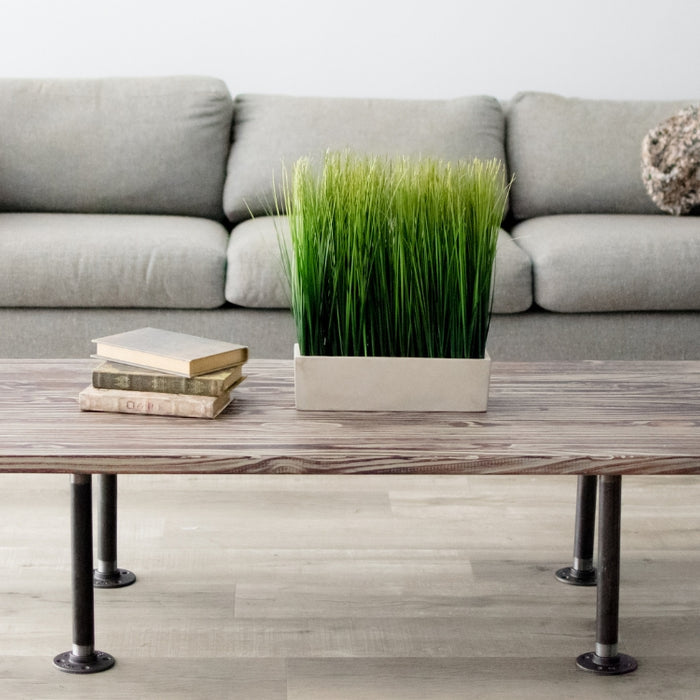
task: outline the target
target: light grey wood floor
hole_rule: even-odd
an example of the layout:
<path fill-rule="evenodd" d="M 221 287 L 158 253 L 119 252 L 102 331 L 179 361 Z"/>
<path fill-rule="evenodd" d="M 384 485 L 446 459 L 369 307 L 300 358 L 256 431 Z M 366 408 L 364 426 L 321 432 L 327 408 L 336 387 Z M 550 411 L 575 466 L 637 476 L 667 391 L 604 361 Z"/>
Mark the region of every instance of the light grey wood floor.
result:
<path fill-rule="evenodd" d="M 96 592 L 96 646 L 117 656 L 117 665 L 107 673 L 77 677 L 53 670 L 52 655 L 70 648 L 69 491 L 66 475 L 2 475 L 0 486 L 0 697 L 9 699 L 100 698 L 353 700 L 487 698 L 699 698 L 700 690 L 700 477 L 624 477 L 620 650 L 638 657 L 639 671 L 624 677 L 600 678 L 575 669 L 575 656 L 594 647 L 595 589 L 569 587 L 556 582 L 552 571 L 571 562 L 575 477 L 137 476 L 120 477 L 120 565 L 135 570 L 139 581 L 130 588 Z"/>

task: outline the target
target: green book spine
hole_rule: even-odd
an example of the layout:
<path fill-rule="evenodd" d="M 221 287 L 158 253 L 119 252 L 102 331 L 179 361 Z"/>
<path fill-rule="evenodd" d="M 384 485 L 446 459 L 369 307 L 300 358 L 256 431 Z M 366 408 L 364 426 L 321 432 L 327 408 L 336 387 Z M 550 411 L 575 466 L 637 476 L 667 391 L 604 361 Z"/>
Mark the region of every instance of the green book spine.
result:
<path fill-rule="evenodd" d="M 241 365 L 208 374 L 191 377 L 163 373 L 110 362 L 105 362 L 93 370 L 92 383 L 95 388 L 132 391 L 195 395 L 202 396 L 218 396 L 231 389 L 243 379 Z"/>

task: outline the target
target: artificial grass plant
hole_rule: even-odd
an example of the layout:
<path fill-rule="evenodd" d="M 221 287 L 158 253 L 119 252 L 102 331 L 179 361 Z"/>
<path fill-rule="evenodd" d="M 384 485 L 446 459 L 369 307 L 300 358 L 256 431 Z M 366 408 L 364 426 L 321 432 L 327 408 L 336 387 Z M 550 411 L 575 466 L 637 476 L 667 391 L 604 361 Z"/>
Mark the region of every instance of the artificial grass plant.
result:
<path fill-rule="evenodd" d="M 326 152 L 320 171 L 306 157 L 298 160 L 284 189 L 292 243 L 282 251 L 291 293 L 291 305 L 302 355 L 397 356 L 461 358 L 483 358 L 491 315 L 492 281 L 497 239 L 506 204 L 508 189 L 504 170 L 500 161 L 447 162 L 429 158 L 413 159 L 358 155 L 347 152 Z"/>

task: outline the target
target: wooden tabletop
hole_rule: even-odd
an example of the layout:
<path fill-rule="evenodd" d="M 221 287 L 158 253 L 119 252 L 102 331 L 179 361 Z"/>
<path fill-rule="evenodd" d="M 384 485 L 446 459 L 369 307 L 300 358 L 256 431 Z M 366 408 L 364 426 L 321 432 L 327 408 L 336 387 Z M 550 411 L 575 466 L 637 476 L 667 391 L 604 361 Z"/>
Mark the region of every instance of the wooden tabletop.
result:
<path fill-rule="evenodd" d="M 700 362 L 493 363 L 488 412 L 484 413 L 363 413 L 299 412 L 294 407 L 292 361 L 250 361 L 246 366 L 247 380 L 234 391 L 235 402 L 216 420 L 81 412 L 76 402 L 79 391 L 90 383 L 94 360 L 0 360 L 0 471 L 114 473 L 248 473 L 583 474 L 700 474 Z"/>

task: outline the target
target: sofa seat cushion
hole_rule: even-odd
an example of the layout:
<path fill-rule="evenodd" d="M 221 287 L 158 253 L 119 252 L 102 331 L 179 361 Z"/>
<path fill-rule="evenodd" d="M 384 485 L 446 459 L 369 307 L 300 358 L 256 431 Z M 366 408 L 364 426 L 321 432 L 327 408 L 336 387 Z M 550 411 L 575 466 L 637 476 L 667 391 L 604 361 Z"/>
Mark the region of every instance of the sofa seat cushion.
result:
<path fill-rule="evenodd" d="M 209 219 L 189 217 L 81 214 L 0 214 L 0 307 L 118 307 L 213 308 L 223 304 L 227 232 L 222 224 Z"/>
<path fill-rule="evenodd" d="M 641 177 L 642 140 L 650 129 L 696 100 L 680 101 L 624 101 L 569 98 L 546 93 L 529 92 L 517 94 L 507 110 L 507 149 L 509 166 L 515 177 L 511 190 L 511 211 L 517 219 L 556 214 L 588 213 L 661 214 L 647 193 Z"/>
<path fill-rule="evenodd" d="M 480 158 L 505 160 L 505 118 L 499 101 L 493 97 L 475 96 L 444 100 L 417 100 L 303 97 L 247 94 L 237 96 L 235 101 L 233 137 L 224 192 L 224 209 L 230 220 L 237 223 L 253 215 L 284 213 L 283 203 L 279 195 L 284 169 L 290 170 L 302 155 L 319 160 L 325 151 L 350 149 L 364 154 L 426 156 L 451 160 Z M 278 184 L 277 200 L 273 183 Z"/>
<path fill-rule="evenodd" d="M 591 215 L 582 214 L 533 218 L 516 225 L 512 232 L 514 240 L 532 259 L 535 303 L 547 310 L 558 312 L 590 312 L 700 310 L 700 217 L 679 218 L 653 215 Z"/>
<path fill-rule="evenodd" d="M 227 254 L 227 271 L 225 291 L 226 300 L 237 305 L 256 308 L 289 308 L 290 304 L 289 291 L 280 251 L 280 243 L 290 238 L 287 216 L 264 216 L 247 220 L 234 227 L 230 236 Z"/>
<path fill-rule="evenodd" d="M 527 310 L 533 305 L 533 277 L 532 264 L 528 255 L 515 243 L 510 234 L 502 230 L 499 234 L 494 273 L 493 313 L 506 314 L 519 313 Z"/>
<path fill-rule="evenodd" d="M 247 220 L 235 227 L 231 233 L 227 258 L 226 300 L 241 306 L 264 308 L 289 308 L 289 289 L 280 252 L 280 244 L 289 246 L 290 237 L 287 216 L 269 216 Z M 495 269 L 494 313 L 516 313 L 527 310 L 532 305 L 532 272 L 529 258 L 513 241 L 508 233 L 501 231 L 499 236 Z"/>
<path fill-rule="evenodd" d="M 223 220 L 222 193 L 229 147 L 233 101 L 224 82 L 214 78 L 191 76 L 144 78 L 64 79 L 0 79 L 0 211 L 189 215 Z"/>

